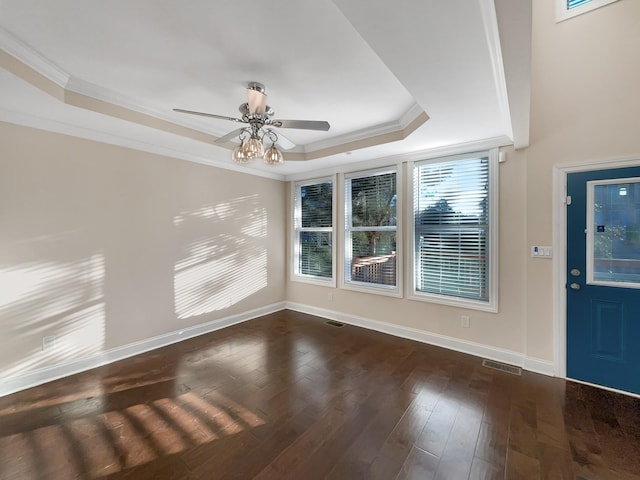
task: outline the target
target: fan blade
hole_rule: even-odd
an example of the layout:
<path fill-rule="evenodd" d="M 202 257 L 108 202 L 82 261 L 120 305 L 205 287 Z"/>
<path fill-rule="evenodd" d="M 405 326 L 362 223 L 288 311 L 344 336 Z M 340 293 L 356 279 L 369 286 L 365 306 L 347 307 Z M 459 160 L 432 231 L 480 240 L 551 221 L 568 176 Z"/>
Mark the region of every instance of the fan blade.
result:
<path fill-rule="evenodd" d="M 328 131 L 330 127 L 329 123 L 325 121 L 318 121 L 296 120 L 272 120 L 270 123 L 271 126 L 283 128 L 304 129 L 309 130 L 313 130 Z"/>
<path fill-rule="evenodd" d="M 239 136 L 242 131 L 246 129 L 242 128 L 241 128 L 236 130 L 235 130 L 217 139 L 214 143 L 221 144 L 225 143 L 234 138 Z"/>
<path fill-rule="evenodd" d="M 254 89 L 247 89 L 248 100 L 249 114 L 251 115 L 255 114 L 264 115 L 266 108 L 266 94 Z"/>
<path fill-rule="evenodd" d="M 202 116 L 226 120 L 237 122 L 244 123 L 243 120 L 237 118 L 219 115 L 201 112 L 187 110 L 181 109 L 173 109 L 173 111 L 181 113 L 185 113 L 189 114 Z"/>

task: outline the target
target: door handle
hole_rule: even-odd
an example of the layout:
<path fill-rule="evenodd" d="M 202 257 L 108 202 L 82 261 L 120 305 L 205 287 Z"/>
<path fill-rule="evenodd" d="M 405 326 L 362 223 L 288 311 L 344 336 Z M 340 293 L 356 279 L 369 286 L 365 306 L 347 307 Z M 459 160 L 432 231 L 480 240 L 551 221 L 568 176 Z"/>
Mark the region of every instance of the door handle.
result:
<path fill-rule="evenodd" d="M 571 283 L 570 286 L 571 289 L 576 291 L 581 289 L 581 288 L 580 284 L 576 283 Z"/>

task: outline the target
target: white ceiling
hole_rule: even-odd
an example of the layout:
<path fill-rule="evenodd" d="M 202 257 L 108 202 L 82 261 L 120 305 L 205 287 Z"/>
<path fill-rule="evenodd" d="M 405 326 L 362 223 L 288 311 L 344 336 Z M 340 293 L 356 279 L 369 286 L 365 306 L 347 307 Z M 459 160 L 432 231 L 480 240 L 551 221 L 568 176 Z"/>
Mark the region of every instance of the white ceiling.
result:
<path fill-rule="evenodd" d="M 334 0 L 277 0 L 272 2 L 231 0 L 177 2 L 173 0 L 113 0 L 106 2 L 79 0 L 0 0 L 0 120 L 165 154 L 188 160 L 280 178 L 293 178 L 312 171 L 407 154 L 425 154 L 443 147 L 480 142 L 524 146 L 528 143 L 528 113 L 531 0 Z M 283 134 L 300 146 L 289 156 L 314 159 L 270 167 L 259 162 L 237 167 L 231 162 L 229 149 L 211 143 L 215 139 L 239 127 L 237 123 L 173 113 L 175 107 L 237 117 L 239 105 L 246 101 L 245 87 L 250 80 L 266 84 L 269 104 L 280 119 L 326 120 L 332 125 L 329 132 L 282 129 Z M 363 148 L 387 133 L 406 138 Z M 412 132 L 408 125 L 424 111 L 430 119 Z M 204 140 L 183 132 L 182 126 L 208 134 Z"/>

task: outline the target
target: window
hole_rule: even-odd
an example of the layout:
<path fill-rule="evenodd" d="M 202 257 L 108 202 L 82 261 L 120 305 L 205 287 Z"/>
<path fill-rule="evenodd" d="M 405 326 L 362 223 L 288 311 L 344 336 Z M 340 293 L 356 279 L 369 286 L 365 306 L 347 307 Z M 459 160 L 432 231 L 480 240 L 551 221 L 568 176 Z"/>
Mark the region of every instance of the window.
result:
<path fill-rule="evenodd" d="M 587 182 L 587 227 L 586 231 L 587 257 L 587 284 L 629 288 L 640 288 L 640 178 L 623 178 L 625 179 L 597 180 Z"/>
<path fill-rule="evenodd" d="M 619 0 L 556 0 L 556 23 L 590 11 L 617 1 Z"/>
<path fill-rule="evenodd" d="M 425 161 L 415 164 L 413 172 L 413 242 L 413 290 L 411 298 L 492 311 L 497 309 L 496 273 L 497 265 L 497 151 Z"/>
<path fill-rule="evenodd" d="M 397 294 L 400 292 L 398 284 L 398 274 L 399 264 L 397 256 L 398 235 L 397 228 L 398 197 L 397 192 L 397 173 L 395 167 L 390 169 L 349 174 L 345 176 L 344 187 L 345 238 L 344 273 L 344 287 L 362 290 L 372 289 L 377 293 Z"/>
<path fill-rule="evenodd" d="M 334 267 L 334 256 L 333 203 L 334 199 L 332 178 L 314 181 L 295 183 L 294 188 L 294 217 L 293 221 L 294 229 L 294 239 L 293 278 L 314 283 L 327 284 L 335 284 Z"/>

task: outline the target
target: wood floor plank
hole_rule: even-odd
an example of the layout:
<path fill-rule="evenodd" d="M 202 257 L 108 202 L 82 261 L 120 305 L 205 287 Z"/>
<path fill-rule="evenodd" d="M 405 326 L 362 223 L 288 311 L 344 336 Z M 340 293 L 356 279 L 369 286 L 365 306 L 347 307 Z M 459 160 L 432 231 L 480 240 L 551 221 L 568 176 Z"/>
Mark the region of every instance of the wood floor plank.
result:
<path fill-rule="evenodd" d="M 293 311 L 282 311 L 24 391 L 0 399 L 0 479 L 22 480 L 85 479 L 186 480 L 207 479 L 396 479 L 536 479 L 637 480 L 640 469 L 640 399 L 529 372 L 516 376 L 483 367 L 479 358 L 347 325 L 341 328 L 328 326 L 323 319 Z"/>
<path fill-rule="evenodd" d="M 452 428 L 444 450 L 442 453 L 439 466 L 434 479 L 465 478 L 469 476 L 471 469 L 482 420 L 482 409 L 474 411 L 472 408 L 460 407 Z"/>
<path fill-rule="evenodd" d="M 538 450 L 538 461 L 540 476 L 540 480 L 572 480 L 574 477 L 572 465 L 572 460 L 570 452 L 564 449 L 544 443 L 540 443 Z"/>
<path fill-rule="evenodd" d="M 479 431 L 474 456 L 499 470 L 503 470 L 506 462 L 507 449 L 508 445 L 509 431 L 508 422 L 494 424 L 482 421 Z"/>
<path fill-rule="evenodd" d="M 420 402 L 416 401 L 418 397 L 416 397 L 385 441 L 381 448 L 377 457 L 372 464 L 370 468 L 370 479 L 382 478 L 394 478 L 400 471 L 419 436 L 432 413 L 431 409 Z"/>
<path fill-rule="evenodd" d="M 399 480 L 432 480 L 435 476 L 439 462 L 438 458 L 431 454 L 414 446 L 407 457 L 396 479 Z"/>
<path fill-rule="evenodd" d="M 499 467 L 495 465 L 477 457 L 474 457 L 471 469 L 469 476 L 469 480 L 504 480 L 505 476 L 504 467 Z"/>
<path fill-rule="evenodd" d="M 437 404 L 416 443 L 417 446 L 423 450 L 430 453 L 439 458 L 444 450 L 458 412 L 460 408 L 459 403 L 444 396 L 442 396 Z"/>
<path fill-rule="evenodd" d="M 539 464 L 536 458 L 531 457 L 517 450 L 509 449 L 507 453 L 507 462 L 505 468 L 505 478 L 509 480 L 538 480 L 540 477 Z"/>

